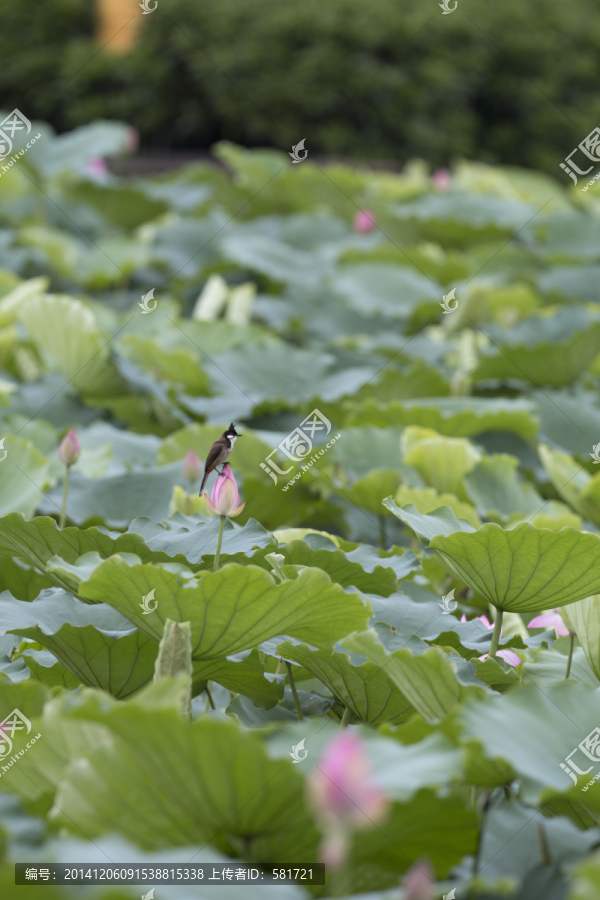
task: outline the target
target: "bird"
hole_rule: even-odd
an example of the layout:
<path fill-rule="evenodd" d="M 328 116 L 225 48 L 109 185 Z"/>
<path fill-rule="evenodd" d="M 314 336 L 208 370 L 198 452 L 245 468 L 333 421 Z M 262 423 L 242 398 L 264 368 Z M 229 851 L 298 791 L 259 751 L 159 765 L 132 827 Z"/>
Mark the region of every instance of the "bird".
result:
<path fill-rule="evenodd" d="M 234 423 L 231 423 L 228 429 L 215 441 L 210 449 L 206 459 L 203 478 L 199 493 L 200 498 L 204 492 L 204 487 L 209 474 L 219 465 L 224 464 L 228 458 L 230 454 L 236 439 L 241 436 L 236 432 Z"/>

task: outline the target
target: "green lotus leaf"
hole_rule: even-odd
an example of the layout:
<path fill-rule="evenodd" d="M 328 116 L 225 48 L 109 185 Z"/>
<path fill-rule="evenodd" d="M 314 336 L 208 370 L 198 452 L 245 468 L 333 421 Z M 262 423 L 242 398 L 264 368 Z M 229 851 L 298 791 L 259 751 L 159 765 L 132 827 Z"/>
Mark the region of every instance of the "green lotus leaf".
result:
<path fill-rule="evenodd" d="M 80 584 L 79 592 L 82 598 L 98 603 L 108 603 L 155 640 L 160 641 L 166 619 L 191 622 L 194 660 L 225 657 L 253 647 L 277 635 L 286 634 L 319 647 L 329 647 L 349 632 L 364 629 L 371 612 L 370 605 L 363 602 L 359 593 L 346 594 L 340 585 L 334 584 L 325 573 L 317 569 L 302 569 L 295 580 L 279 584 L 264 570 L 255 566 L 226 565 L 219 572 L 202 574 L 196 587 L 181 583 L 175 575 L 161 568 L 149 566 L 129 566 L 121 557 L 112 557 L 94 570 L 89 581 Z M 141 601 L 152 589 L 157 608 L 147 616 L 141 609 Z"/>
<path fill-rule="evenodd" d="M 547 309 L 533 314 L 516 326 L 507 331 L 486 327 L 483 333 L 490 332 L 492 340 L 488 349 L 480 355 L 479 363 L 473 375 L 475 381 L 498 378 L 523 380 L 538 385 L 558 386 L 571 384 L 597 355 L 600 336 L 600 314 L 580 306 L 559 309 L 554 315 L 549 315 Z"/>
<path fill-rule="evenodd" d="M 353 426 L 373 425 L 381 428 L 414 425 L 431 428 L 440 434 L 455 437 L 468 437 L 492 430 L 514 432 L 526 440 L 532 438 L 537 432 L 539 425 L 538 416 L 535 404 L 525 399 L 464 397 L 431 397 L 410 400 L 382 403 L 375 400 L 367 400 L 362 403 L 348 402 L 347 424 Z"/>
<path fill-rule="evenodd" d="M 590 666 L 596 676 L 600 681 L 600 595 L 594 594 L 569 605 L 569 609 L 565 611 L 569 629 L 576 634 Z"/>
<path fill-rule="evenodd" d="M 402 485 L 396 492 L 394 498 L 397 505 L 402 508 L 412 504 L 421 514 L 426 514 L 443 506 L 450 508 L 458 518 L 464 519 L 476 528 L 480 526 L 481 522 L 474 507 L 470 504 L 460 500 L 455 496 L 449 493 L 438 494 L 433 488 L 410 488 Z"/>
<path fill-rule="evenodd" d="M 128 797 L 128 801 L 119 812 L 119 832 L 143 848 L 212 843 L 218 849 L 235 857 L 244 845 L 244 855 L 248 860 L 268 859 L 284 863 L 299 853 L 306 860 L 316 855 L 317 832 L 305 808 L 302 776 L 290 761 L 270 760 L 259 737 L 229 721 L 202 718 L 191 723 L 183 722 L 174 710 L 145 709 L 131 702 L 106 711 L 81 708 L 79 715 L 110 727 L 111 742 L 103 747 L 88 746 L 80 763 L 70 768 L 62 778 L 53 813 L 53 819 L 68 828 L 79 828 L 75 823 L 86 822 L 86 834 L 91 837 L 115 830 L 114 809 L 109 797 Z"/>
<path fill-rule="evenodd" d="M 516 514 L 527 516 L 532 515 L 543 509 L 544 501 L 532 484 L 519 479 L 517 473 L 520 460 L 507 454 L 496 454 L 482 459 L 472 470 L 465 475 L 463 481 L 467 495 L 475 505 L 480 516 L 502 523 L 507 521 Z"/>
<path fill-rule="evenodd" d="M 310 648 L 305 644 L 294 644 L 288 641 L 277 646 L 277 650 L 285 658 L 296 662 L 317 678 L 330 690 L 337 700 L 350 710 L 354 716 L 364 722 L 375 725 L 386 722 L 395 723 L 404 721 L 414 713 L 413 706 L 390 679 L 384 668 L 369 659 L 361 663 L 355 654 Z"/>
<path fill-rule="evenodd" d="M 493 523 L 488 523 L 472 533 L 458 533 L 435 536 L 429 545 L 438 551 L 462 580 L 480 596 L 499 609 L 515 612 L 532 612 L 569 604 L 600 591 L 600 537 L 594 534 L 580 532 L 572 528 L 564 528 L 559 532 L 539 529 L 528 523 L 523 523 L 508 531 Z"/>
<path fill-rule="evenodd" d="M 420 513 L 413 504 L 409 504 L 401 510 L 390 496 L 383 501 L 384 506 L 411 528 L 415 533 L 418 539 L 424 546 L 428 546 L 433 538 L 437 535 L 449 535 L 455 532 L 475 532 L 475 527 L 465 519 L 458 519 L 451 507 L 443 506 L 427 514 Z"/>
<path fill-rule="evenodd" d="M 67 295 L 39 295 L 27 298 L 19 309 L 19 317 L 30 336 L 42 354 L 52 360 L 53 365 L 73 386 L 77 391 L 90 395 L 105 395 L 116 394 L 123 384 L 110 358 L 107 336 L 100 329 L 91 309 L 81 302 Z M 118 267 L 111 263 L 111 269 L 118 271 Z"/>
<path fill-rule="evenodd" d="M 462 481 L 463 476 L 474 468 L 481 459 L 481 453 L 465 438 L 450 438 L 437 435 L 430 435 L 428 429 L 423 429 L 412 426 L 406 429 L 401 440 L 404 462 L 416 468 L 428 485 L 434 487 L 438 493 L 450 493 L 462 500 L 468 500 Z"/>
<path fill-rule="evenodd" d="M 475 687 L 467 688 L 460 684 L 456 676 L 456 667 L 440 648 L 432 647 L 416 657 L 409 648 L 399 649 L 389 653 L 379 641 L 377 631 L 371 628 L 363 633 L 349 636 L 342 641 L 342 645 L 355 652 L 363 654 L 370 660 L 385 669 L 387 676 L 427 722 L 437 722 L 444 718 L 454 709 L 461 699 L 471 693 L 478 697 L 480 689 Z"/>

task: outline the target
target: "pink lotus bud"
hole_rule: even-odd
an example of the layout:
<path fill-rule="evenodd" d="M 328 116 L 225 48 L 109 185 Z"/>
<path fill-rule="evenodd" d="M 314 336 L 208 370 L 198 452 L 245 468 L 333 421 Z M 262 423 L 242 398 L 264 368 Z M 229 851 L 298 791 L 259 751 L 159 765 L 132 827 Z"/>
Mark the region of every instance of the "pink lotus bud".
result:
<path fill-rule="evenodd" d="M 213 487 L 210 498 L 206 497 L 206 502 L 209 509 L 213 514 L 233 518 L 240 514 L 245 506 L 245 502 L 240 505 L 240 498 L 235 479 L 228 464 L 225 464 L 222 474 L 219 474 Z"/>
<path fill-rule="evenodd" d="M 353 227 L 356 232 L 361 233 L 367 233 L 373 230 L 376 226 L 376 221 L 375 214 L 369 210 L 365 209 L 357 212 L 353 220 Z"/>
<path fill-rule="evenodd" d="M 405 874 L 403 887 L 405 900 L 434 900 L 434 887 L 436 880 L 432 867 L 427 859 L 420 859 L 412 866 L 408 870 Z"/>
<path fill-rule="evenodd" d="M 431 177 L 432 183 L 435 189 L 442 191 L 447 191 L 452 182 L 452 178 L 451 173 L 446 169 L 442 168 L 434 171 Z"/>
<path fill-rule="evenodd" d="M 195 481 L 199 476 L 201 471 L 201 462 L 194 450 L 190 449 L 186 455 L 183 464 L 183 475 L 191 482 Z"/>
<path fill-rule="evenodd" d="M 307 788 L 309 801 L 324 831 L 324 838 L 321 847 L 321 859 L 333 869 L 342 865 L 347 855 L 352 832 L 369 827 L 384 817 L 388 807 L 388 800 L 379 789 L 371 783 L 371 770 L 362 740 L 354 733 L 344 731 L 333 738 L 327 746 L 320 761 L 307 779 Z"/>
<path fill-rule="evenodd" d="M 75 430 L 71 428 L 59 446 L 58 455 L 61 462 L 68 466 L 73 465 L 79 458 L 81 451 L 81 447 Z"/>
<path fill-rule="evenodd" d="M 87 171 L 92 177 L 100 178 L 109 173 L 107 165 L 103 158 L 99 157 L 93 157 L 87 161 L 86 167 Z"/>

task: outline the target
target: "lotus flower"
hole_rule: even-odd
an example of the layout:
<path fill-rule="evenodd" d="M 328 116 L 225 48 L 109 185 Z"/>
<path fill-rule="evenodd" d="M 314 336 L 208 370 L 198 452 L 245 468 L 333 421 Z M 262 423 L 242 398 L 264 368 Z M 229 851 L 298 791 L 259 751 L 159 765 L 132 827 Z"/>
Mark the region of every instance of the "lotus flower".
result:
<path fill-rule="evenodd" d="M 507 649 L 497 649 L 496 656 L 502 657 L 509 666 L 518 667 L 522 661 L 518 655 L 512 651 Z M 487 629 L 493 630 L 494 626 L 489 621 L 485 615 L 476 617 L 477 620 L 482 622 Z M 467 621 L 466 616 L 463 614 L 460 621 L 465 622 Z M 489 654 L 485 654 L 478 659 L 485 660 Z"/>
<path fill-rule="evenodd" d="M 61 462 L 67 466 L 73 465 L 79 458 L 81 451 L 81 447 L 75 430 L 71 428 L 61 443 L 58 451 L 58 455 Z"/>
<path fill-rule="evenodd" d="M 431 177 L 432 183 L 436 190 L 447 191 L 452 182 L 452 177 L 450 173 L 447 169 L 442 168 L 434 171 Z"/>
<path fill-rule="evenodd" d="M 186 455 L 183 464 L 183 475 L 191 482 L 195 481 L 199 476 L 201 471 L 201 461 L 193 449 L 190 449 Z"/>
<path fill-rule="evenodd" d="M 564 637 L 568 636 L 570 632 L 556 608 L 552 613 L 548 613 L 537 616 L 530 621 L 527 628 L 554 628 L 557 636 Z"/>
<path fill-rule="evenodd" d="M 356 232 L 361 233 L 368 233 L 376 228 L 376 221 L 375 214 L 369 210 L 365 209 L 361 209 L 356 214 L 353 220 L 353 227 Z"/>
<path fill-rule="evenodd" d="M 206 503 L 210 511 L 216 515 L 233 518 L 240 514 L 244 508 L 245 502 L 240 505 L 240 497 L 235 479 L 228 464 L 224 464 L 222 473 L 219 474 L 213 487 L 210 498 L 206 497 Z"/>
<path fill-rule="evenodd" d="M 404 877 L 403 887 L 405 900 L 434 900 L 434 894 L 433 887 L 436 881 L 434 873 L 430 863 L 427 859 L 420 859 L 409 868 Z"/>
<path fill-rule="evenodd" d="M 321 847 L 321 860 L 334 869 L 341 866 L 347 857 L 352 833 L 357 830 L 367 828 L 384 817 L 388 807 L 388 801 L 381 791 L 370 782 L 371 773 L 363 742 L 356 734 L 344 731 L 333 738 L 327 746 L 317 766 L 307 778 L 307 787 L 309 801 L 324 831 L 324 837 Z"/>

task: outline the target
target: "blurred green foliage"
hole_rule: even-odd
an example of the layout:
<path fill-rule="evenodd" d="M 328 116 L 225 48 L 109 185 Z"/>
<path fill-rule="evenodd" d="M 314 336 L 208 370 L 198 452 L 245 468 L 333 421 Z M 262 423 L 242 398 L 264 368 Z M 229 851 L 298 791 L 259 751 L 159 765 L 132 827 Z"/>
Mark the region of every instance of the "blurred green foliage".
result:
<path fill-rule="evenodd" d="M 154 15 L 144 17 L 141 40 L 135 50 L 122 58 L 108 55 L 93 43 L 94 18 L 91 0 L 21 0 L 20 4 L 0 0 L 0 34 L 27 38 L 16 53 L 13 42 L 0 71 L 0 106 L 51 122 L 60 132 L 99 118 L 121 119 L 138 128 L 146 149 L 203 149 L 224 138 L 249 146 L 266 145 L 287 149 L 306 136 L 311 152 L 393 160 L 421 156 L 438 166 L 460 157 L 528 166 L 557 173 L 558 162 L 600 122 L 600 98 L 596 90 L 600 68 L 600 20 L 591 0 L 539 0 L 492 3 L 482 0 L 460 0 L 455 14 L 444 16 L 435 1 L 426 6 L 401 0 L 310 0 L 285 5 L 273 0 L 161 0 Z"/>

